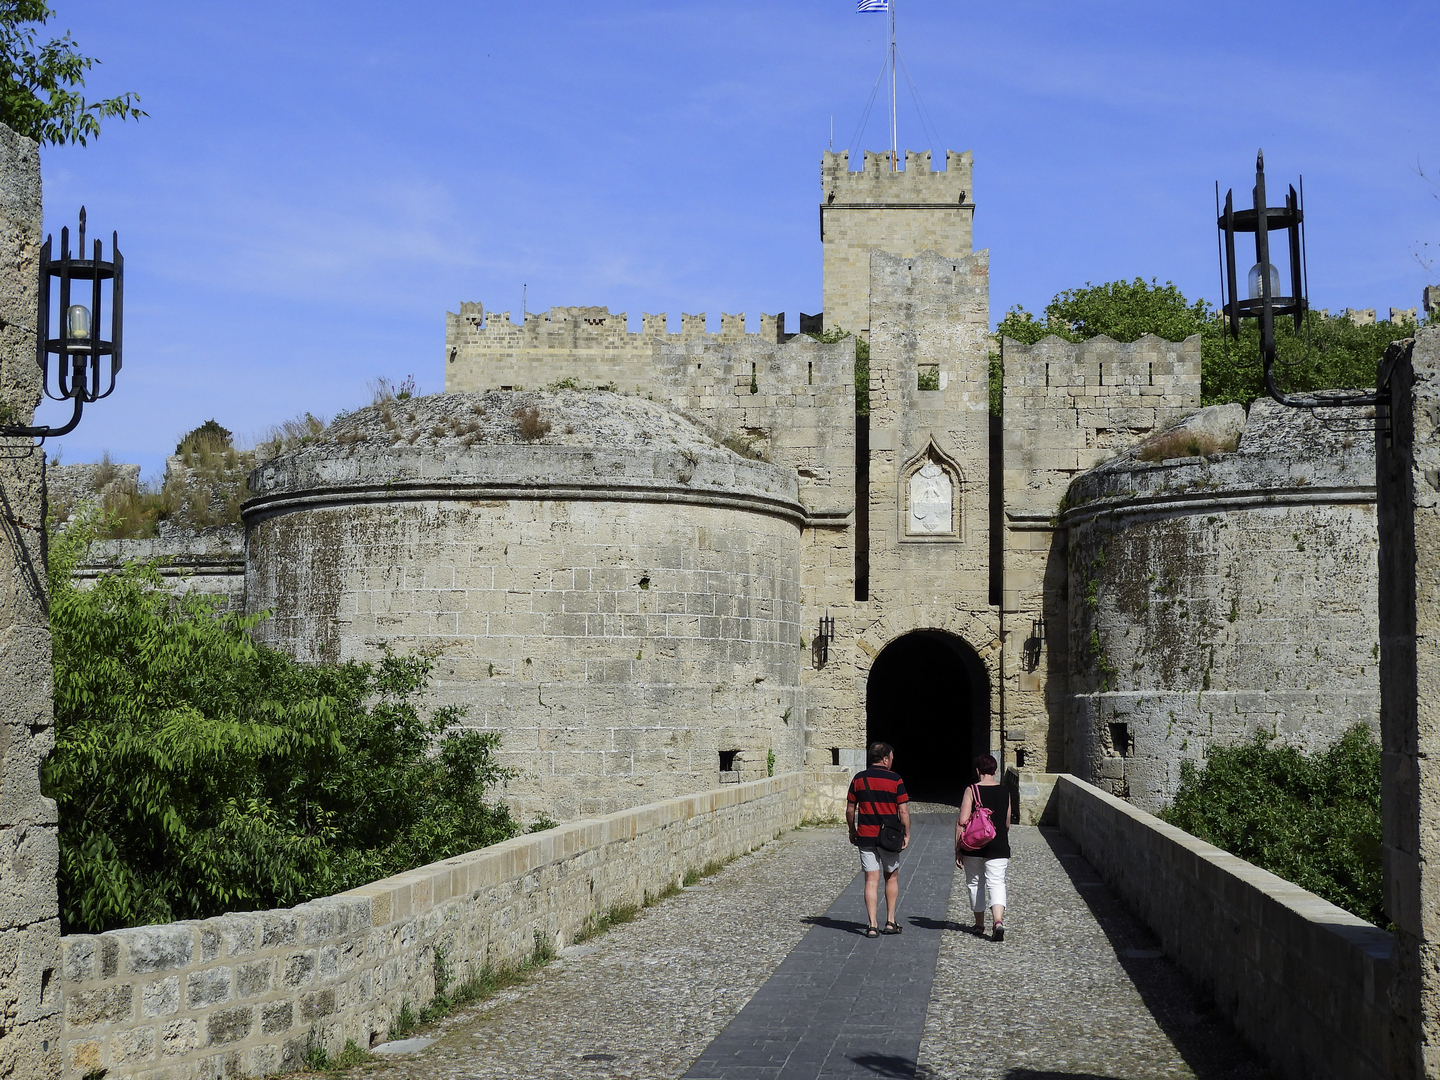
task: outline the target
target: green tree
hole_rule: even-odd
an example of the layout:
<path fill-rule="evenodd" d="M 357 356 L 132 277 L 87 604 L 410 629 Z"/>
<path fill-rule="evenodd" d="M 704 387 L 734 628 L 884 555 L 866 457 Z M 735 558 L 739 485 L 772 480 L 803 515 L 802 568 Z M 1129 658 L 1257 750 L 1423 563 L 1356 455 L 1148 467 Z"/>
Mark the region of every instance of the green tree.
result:
<path fill-rule="evenodd" d="M 1171 806 L 1160 815 L 1163 820 L 1306 889 L 1376 925 L 1387 926 L 1382 893 L 1379 745 L 1366 727 L 1358 724 L 1325 752 L 1309 756 L 1294 748 L 1273 745 L 1273 737 L 1261 732 L 1247 745 L 1211 749 L 1202 769 L 1189 760 L 1182 762 L 1180 787 Z"/>
<path fill-rule="evenodd" d="M 1045 322 L 1038 321 L 1021 306 L 1012 307 L 997 329 L 997 333 L 1031 345 L 1051 333 L 1068 341 L 1078 341 L 1103 335 L 1120 342 L 1132 342 L 1147 333 L 1172 341 L 1180 341 L 1193 334 L 1202 332 L 1210 319 L 1207 302 L 1202 299 L 1191 305 L 1172 283 L 1146 282 L 1138 277 L 1132 281 L 1119 281 L 1067 290 L 1056 295 L 1045 308 Z"/>
<path fill-rule="evenodd" d="M 87 143 L 88 138 L 98 137 L 103 118 L 133 119 L 148 115 L 138 107 L 139 96 L 132 93 L 89 103 L 79 91 L 85 85 L 85 73 L 100 61 L 81 55 L 69 33 L 40 44 L 37 32 L 55 13 L 41 0 L 0 0 L 0 66 L 4 77 L 0 87 L 0 122 L 41 144 Z"/>
<path fill-rule="evenodd" d="M 1043 321 L 1019 304 L 1009 310 L 996 328 L 996 340 L 1007 337 L 1028 345 L 1052 335 L 1073 343 L 1103 334 L 1121 342 L 1130 342 L 1149 332 L 1169 341 L 1180 341 L 1196 333 L 1201 335 L 1202 405 L 1236 402 L 1246 404 L 1266 394 L 1259 352 L 1258 324 L 1253 320 L 1242 321 L 1240 340 L 1226 339 L 1223 320 L 1203 299 L 1191 304 L 1174 285 L 1136 279 L 1061 291 L 1045 308 Z M 1347 316 L 1310 312 L 1298 333 L 1289 319 L 1277 320 L 1277 382 L 1283 391 L 1374 387 L 1378 363 L 1390 341 L 1410 335 L 1412 328 L 1383 321 L 1357 327 Z M 1000 376 L 992 354 L 992 410 L 999 408 L 994 388 Z"/>
<path fill-rule="evenodd" d="M 61 920 L 67 931 L 90 931 L 298 903 L 505 839 L 519 832 L 505 805 L 484 803 L 484 791 L 509 776 L 493 762 L 499 735 L 457 728 L 461 710 L 443 707 L 424 717 L 416 706 L 427 685 L 431 662 L 426 657 L 386 657 L 378 664 L 306 665 L 252 642 L 247 631 L 259 620 L 222 612 L 210 597 L 169 595 L 153 565 L 133 564 L 82 591 L 70 577 L 86 544 L 82 526 L 52 538 L 49 567 L 55 674 L 56 746 L 43 771 L 44 790 L 59 803 Z"/>

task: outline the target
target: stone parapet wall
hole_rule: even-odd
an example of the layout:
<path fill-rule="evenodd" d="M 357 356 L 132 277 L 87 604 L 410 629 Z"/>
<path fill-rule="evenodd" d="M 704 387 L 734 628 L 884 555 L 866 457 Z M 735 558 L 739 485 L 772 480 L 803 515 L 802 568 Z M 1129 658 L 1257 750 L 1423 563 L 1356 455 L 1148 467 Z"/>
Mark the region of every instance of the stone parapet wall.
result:
<path fill-rule="evenodd" d="M 404 1002 L 421 1005 L 434 995 L 434 951 L 440 947 L 460 980 L 488 965 L 519 963 L 541 946 L 562 947 L 575 939 L 591 918 L 619 905 L 640 903 L 710 862 L 744 854 L 799 823 L 827 779 L 793 772 L 653 804 L 528 835 L 297 907 L 62 938 L 63 1075 L 74 1080 L 102 1068 L 109 1080 L 195 1080 L 219 1076 L 260 1076 L 300 1066 L 311 1041 L 336 1054 L 349 1039 L 367 1048 L 382 1040 Z"/>
<path fill-rule="evenodd" d="M 46 474 L 47 496 L 53 513 L 69 516 L 87 502 L 100 503 L 107 494 L 133 493 L 138 489 L 141 469 L 138 464 L 103 463 L 48 464 Z"/>
<path fill-rule="evenodd" d="M 226 609 L 239 612 L 244 609 L 245 579 L 245 534 L 242 526 L 220 526 L 201 530 L 163 530 L 158 538 L 105 540 L 93 542 L 75 570 L 74 578 L 84 587 L 91 584 L 103 574 L 117 571 L 128 563 L 137 561 L 154 562 L 166 586 L 177 595 L 193 592 L 218 597 L 224 601 Z"/>
<path fill-rule="evenodd" d="M 1324 749 L 1355 723 L 1378 727 L 1378 629 L 1374 452 L 1368 429 L 1374 418 L 1321 418 L 1262 399 L 1245 415 L 1239 405 L 1215 406 L 1074 480 L 1060 521 L 1068 540 L 1068 693 L 1066 732 L 1069 771 L 1154 812 L 1174 797 L 1183 760 L 1202 761 L 1210 746 L 1238 744 L 1263 731 L 1310 753 Z M 1180 456 L 1207 447 L 1209 456 Z M 1049 623 L 1052 641 L 1063 624 Z"/>
<path fill-rule="evenodd" d="M 1394 1069 L 1389 1047 L 1393 936 L 1306 891 L 1163 822 L 1125 802 L 1066 774 L 1056 782 L 1060 829 L 1078 844 L 1085 859 L 1161 940 L 1164 951 L 1196 983 L 1210 993 L 1221 1011 L 1287 1080 L 1382 1080 L 1409 1074 Z"/>

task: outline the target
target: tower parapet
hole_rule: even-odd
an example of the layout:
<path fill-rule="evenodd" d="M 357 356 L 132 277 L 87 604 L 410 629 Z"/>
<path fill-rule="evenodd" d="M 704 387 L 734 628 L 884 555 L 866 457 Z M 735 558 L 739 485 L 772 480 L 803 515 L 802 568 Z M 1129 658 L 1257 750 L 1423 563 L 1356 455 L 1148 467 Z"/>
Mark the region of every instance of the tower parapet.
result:
<path fill-rule="evenodd" d="M 848 151 L 824 153 L 822 160 L 821 240 L 824 247 L 824 313 L 827 327 L 845 329 L 869 337 L 870 251 L 880 250 L 904 257 L 931 250 L 957 259 L 971 254 L 973 213 L 973 154 L 947 150 L 944 171 L 931 170 L 931 152 L 906 151 L 904 170 L 890 170 L 889 153 L 865 152 L 863 169 L 850 171 Z"/>
<path fill-rule="evenodd" d="M 921 152 L 905 151 L 904 170 L 891 171 L 889 167 L 889 153 L 865 151 L 863 168 L 857 172 L 849 169 L 849 151 L 825 152 L 822 161 L 822 202 L 826 205 L 860 203 L 868 205 L 901 203 L 907 205 L 941 204 L 947 206 L 969 202 L 972 191 L 973 153 L 947 151 L 945 170 L 932 170 L 932 156 L 929 150 Z"/>

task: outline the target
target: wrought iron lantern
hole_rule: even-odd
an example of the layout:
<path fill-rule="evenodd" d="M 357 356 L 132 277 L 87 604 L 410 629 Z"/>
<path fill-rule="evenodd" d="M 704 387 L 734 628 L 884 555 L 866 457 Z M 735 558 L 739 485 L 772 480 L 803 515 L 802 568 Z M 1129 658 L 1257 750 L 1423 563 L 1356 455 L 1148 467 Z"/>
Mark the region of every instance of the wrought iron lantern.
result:
<path fill-rule="evenodd" d="M 1222 248 L 1222 308 L 1227 336 L 1240 339 L 1240 319 L 1258 319 L 1265 388 L 1274 400 L 1290 407 L 1311 408 L 1376 404 L 1375 396 L 1348 392 L 1292 394 L 1281 391 L 1275 383 L 1276 344 L 1275 327 L 1277 318 L 1293 318 L 1297 333 L 1303 328 L 1308 305 L 1302 178 L 1299 192 L 1290 184 L 1283 207 L 1267 206 L 1263 150 L 1257 154 L 1255 186 L 1252 191 L 1252 209 L 1235 211 L 1232 191 L 1227 191 L 1222 211 L 1216 183 L 1217 222 Z M 1235 241 L 1236 233 L 1254 233 L 1255 261 L 1247 274 L 1245 298 L 1238 293 L 1239 270 Z M 1282 233 L 1288 264 L 1288 295 L 1281 293 L 1281 274 L 1272 261 L 1271 233 Z"/>
<path fill-rule="evenodd" d="M 827 613 L 820 620 L 815 642 L 819 665 L 823 667 L 828 661 L 828 648 L 835 635 L 834 618 Z"/>
<path fill-rule="evenodd" d="M 1034 671 L 1039 665 L 1041 651 L 1045 636 L 1045 625 L 1044 616 L 1032 620 L 1032 633 L 1022 646 L 1022 658 L 1027 671 Z"/>
<path fill-rule="evenodd" d="M 86 211 L 82 205 L 79 214 L 77 257 L 71 258 L 68 226 L 62 229 L 59 258 L 52 258 L 51 237 L 47 237 L 40 253 L 36 337 L 36 361 L 41 370 L 45 394 L 58 401 L 73 401 L 72 417 L 62 427 L 36 426 L 0 426 L 0 434 L 44 438 L 67 434 L 78 425 L 84 405 L 112 394 L 122 362 L 123 257 L 118 248 L 118 234 L 112 232 L 112 260 L 104 261 L 102 240 L 94 239 L 93 258 L 85 259 Z M 109 339 L 102 337 L 105 283 L 109 281 Z M 89 287 L 72 296 L 73 282 L 89 282 Z M 58 279 L 58 304 L 52 309 L 54 280 Z M 56 359 L 53 389 L 50 368 L 52 354 Z M 56 311 L 56 326 L 52 327 L 52 310 Z"/>

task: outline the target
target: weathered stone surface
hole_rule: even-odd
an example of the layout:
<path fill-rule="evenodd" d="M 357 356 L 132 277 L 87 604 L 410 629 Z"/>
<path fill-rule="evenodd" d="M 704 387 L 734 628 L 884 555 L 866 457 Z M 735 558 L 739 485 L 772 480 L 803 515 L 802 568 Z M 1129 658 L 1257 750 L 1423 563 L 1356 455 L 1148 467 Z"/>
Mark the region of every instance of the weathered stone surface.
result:
<path fill-rule="evenodd" d="M 1066 758 L 1071 771 L 1148 810 L 1159 810 L 1174 796 L 1183 760 L 1202 761 L 1209 746 L 1241 743 L 1262 730 L 1309 752 L 1324 748 L 1357 722 L 1378 728 L 1378 630 L 1374 452 L 1361 416 L 1342 423 L 1263 399 L 1253 403 L 1241 434 L 1237 406 L 1211 408 L 1074 479 L 1060 524 L 1068 532 L 1069 654 Z"/>
<path fill-rule="evenodd" d="M 240 1041 L 250 1034 L 254 1019 L 254 1008 L 250 1006 L 243 1006 L 211 1012 L 207 1015 L 206 1022 L 207 1040 L 209 1045 L 223 1045 Z"/>
<path fill-rule="evenodd" d="M 800 537 L 804 518 L 793 473 L 720 447 L 696 425 L 653 403 L 608 393 L 565 391 L 539 394 L 446 395 L 385 404 L 350 415 L 312 443 L 266 463 L 251 479 L 248 606 L 276 613 L 254 632 L 304 659 L 377 659 L 383 646 L 441 650 L 432 685 L 434 703 L 466 706 L 465 724 L 502 733 L 499 761 L 520 771 L 505 796 L 522 815 L 569 820 L 716 785 L 723 751 L 739 750 L 742 780 L 780 771 L 801 766 L 805 727 L 801 671 Z M 549 430 L 526 442 L 516 418 L 533 409 Z M 348 911 L 325 909 L 324 920 L 348 919 Z"/>
<path fill-rule="evenodd" d="M 147 1017 L 155 1017 L 171 1015 L 179 1011 L 180 1005 L 180 976 L 171 976 L 144 987 L 141 994 L 141 1014 Z"/>
<path fill-rule="evenodd" d="M 0 501 L 5 509 L 0 530 L 0 739 L 0 998 L 4 1001 L 3 1037 L 0 1041 L 0 1075 L 45 1078 L 57 1077 L 61 1066 L 58 904 L 55 879 L 58 868 L 55 803 L 40 792 L 40 766 L 53 747 L 52 671 L 44 549 L 45 489 L 43 452 L 27 437 L 0 438 Z M 38 263 L 42 220 L 40 163 L 37 144 L 0 124 L 0 413 L 7 424 L 29 424 L 41 395 L 40 372 L 35 362 Z"/>
<path fill-rule="evenodd" d="M 194 931 L 191 924 L 171 924 L 173 925 L 135 928 L 126 940 L 127 971 L 139 974 L 185 967 L 191 963 L 194 953 Z"/>
<path fill-rule="evenodd" d="M 1176 344 L 1148 335 L 1124 345 L 1103 336 L 1072 344 L 1052 335 L 1028 347 L 1010 339 L 1003 340 L 1003 541 L 1004 741 L 1004 760 L 1020 769 L 1079 769 L 1067 756 L 1065 719 L 1072 661 L 1067 605 L 1077 589 L 1067 564 L 1066 533 L 1058 521 L 1072 480 L 1195 410 L 1200 404 L 1200 344 L 1198 336 Z"/>

